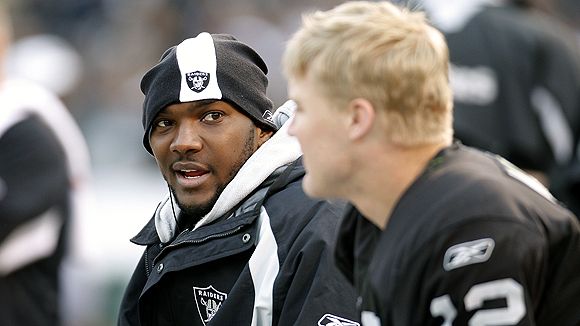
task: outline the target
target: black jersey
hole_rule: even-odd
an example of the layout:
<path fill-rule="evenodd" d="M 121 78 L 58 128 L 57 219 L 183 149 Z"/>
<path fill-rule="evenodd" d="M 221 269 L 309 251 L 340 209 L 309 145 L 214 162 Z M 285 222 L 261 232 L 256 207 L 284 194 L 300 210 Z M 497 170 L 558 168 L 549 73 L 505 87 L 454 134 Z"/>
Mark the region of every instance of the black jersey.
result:
<path fill-rule="evenodd" d="M 368 227 L 369 222 L 353 210 L 346 215 L 337 250 L 338 265 L 355 283 L 361 297 L 359 301 L 364 325 L 580 325 L 580 225 L 573 214 L 559 205 L 540 184 L 503 159 L 456 143 L 442 151 L 430 162 L 428 167 L 403 195 L 394 210 L 385 228 L 375 241 L 370 241 L 378 232 Z M 371 237 L 359 237 L 353 227 L 370 229 Z"/>
<path fill-rule="evenodd" d="M 70 222 L 69 195 L 69 182 L 64 151 L 51 129 L 38 116 L 30 115 L 15 123 L 4 133 L 0 135 L 0 181 L 0 230 L 0 325 L 60 325 L 59 301 L 60 293 L 59 268 L 65 254 L 67 229 Z"/>
<path fill-rule="evenodd" d="M 580 56 L 576 39 L 572 32 L 546 16 L 534 15 L 522 9 L 508 6 L 484 6 L 457 31 L 444 31 L 450 52 L 451 77 L 454 93 L 454 125 L 457 137 L 465 144 L 492 151 L 505 157 L 520 167 L 543 171 L 547 171 L 555 161 L 561 164 L 569 162 L 574 153 L 580 131 Z"/>
<path fill-rule="evenodd" d="M 444 25 L 448 20 L 445 15 L 438 19 L 439 26 L 445 35 L 450 53 L 450 79 L 454 94 L 454 124 L 455 136 L 465 144 L 493 152 L 503 156 L 521 168 L 543 172 L 550 180 L 549 187 L 556 197 L 565 202 L 577 215 L 580 210 L 580 165 L 578 151 L 580 140 L 580 53 L 575 35 L 563 25 L 551 18 L 510 5 L 484 6 L 478 3 L 490 1 L 465 1 L 466 13 L 465 22 L 461 27 L 449 28 Z M 451 6 L 451 2 L 444 6 L 433 6 L 434 10 L 446 11 L 442 7 Z"/>

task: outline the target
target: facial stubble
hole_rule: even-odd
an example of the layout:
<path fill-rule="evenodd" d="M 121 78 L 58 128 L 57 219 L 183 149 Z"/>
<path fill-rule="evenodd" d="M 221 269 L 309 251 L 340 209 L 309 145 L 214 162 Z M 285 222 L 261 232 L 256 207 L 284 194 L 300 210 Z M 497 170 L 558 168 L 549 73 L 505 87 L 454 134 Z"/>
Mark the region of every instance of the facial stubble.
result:
<path fill-rule="evenodd" d="M 244 164 L 255 151 L 255 128 L 250 128 L 245 141 L 242 152 L 241 151 L 238 161 L 233 166 L 227 178 L 227 181 L 222 184 L 219 184 L 213 196 L 209 200 L 204 203 L 198 203 L 191 205 L 186 205 L 180 202 L 174 188 L 170 186 L 170 189 L 177 202 L 177 204 L 181 211 L 179 218 L 180 222 L 188 226 L 193 225 L 210 212 L 227 185 L 231 182 Z"/>

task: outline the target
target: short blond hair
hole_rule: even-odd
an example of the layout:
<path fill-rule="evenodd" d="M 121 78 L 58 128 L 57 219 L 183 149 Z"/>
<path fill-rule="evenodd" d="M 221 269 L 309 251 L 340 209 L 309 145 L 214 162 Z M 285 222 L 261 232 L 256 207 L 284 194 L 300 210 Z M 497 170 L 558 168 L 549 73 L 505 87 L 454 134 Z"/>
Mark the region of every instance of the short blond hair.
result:
<path fill-rule="evenodd" d="M 331 10 L 304 15 L 302 27 L 289 40 L 283 59 L 284 73 L 289 78 L 303 78 L 308 74 L 314 78 L 324 96 L 340 107 L 358 97 L 368 99 L 386 119 L 386 135 L 390 141 L 401 145 L 410 146 L 452 141 L 452 95 L 448 79 L 449 58 L 448 49 L 443 35 L 427 23 L 424 13 L 410 11 L 387 2 L 352 1 L 342 4 Z"/>

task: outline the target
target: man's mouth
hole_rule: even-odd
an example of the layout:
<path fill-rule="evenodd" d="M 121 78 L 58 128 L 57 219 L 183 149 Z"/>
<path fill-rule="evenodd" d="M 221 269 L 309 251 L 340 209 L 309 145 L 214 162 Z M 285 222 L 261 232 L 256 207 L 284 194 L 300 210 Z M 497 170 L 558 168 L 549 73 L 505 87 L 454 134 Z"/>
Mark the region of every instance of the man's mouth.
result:
<path fill-rule="evenodd" d="M 189 179 L 191 179 L 198 178 L 207 173 L 209 173 L 207 171 L 191 170 L 180 170 L 176 172 L 180 173 L 184 178 Z"/>
<path fill-rule="evenodd" d="M 177 162 L 172 165 L 172 168 L 176 176 L 177 184 L 183 187 L 188 188 L 193 188 L 198 187 L 204 183 L 209 177 L 210 173 L 209 169 L 202 165 L 194 162 Z"/>
<path fill-rule="evenodd" d="M 177 185 L 178 185 L 184 188 L 195 188 L 199 187 L 207 181 L 210 175 L 209 171 L 191 170 L 175 170 Z"/>

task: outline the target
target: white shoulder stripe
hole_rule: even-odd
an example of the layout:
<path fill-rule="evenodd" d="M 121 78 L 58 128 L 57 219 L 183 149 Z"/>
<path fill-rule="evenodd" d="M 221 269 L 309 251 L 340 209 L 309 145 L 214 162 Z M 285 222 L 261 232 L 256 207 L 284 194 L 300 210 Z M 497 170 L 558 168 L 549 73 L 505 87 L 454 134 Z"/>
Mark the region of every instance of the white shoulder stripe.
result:
<path fill-rule="evenodd" d="M 62 219 L 54 208 L 20 226 L 16 229 L 5 239 L 0 247 L 0 275 L 6 275 L 28 264 L 48 256 L 52 254 L 56 248 L 58 241 L 62 223 Z"/>
<path fill-rule="evenodd" d="M 574 142 L 572 129 L 568 122 L 561 105 L 552 93 L 547 89 L 543 87 L 535 87 L 531 95 L 531 101 L 532 107 L 536 112 L 540 121 L 541 126 L 547 141 L 551 147 L 552 151 L 557 162 L 561 164 L 567 164 L 572 157 L 574 150 Z"/>
<path fill-rule="evenodd" d="M 250 271 L 254 286 L 255 296 L 252 322 L 251 326 L 272 325 L 273 298 L 273 291 L 274 283 L 279 271 L 279 260 L 277 255 L 278 249 L 277 245 L 270 223 L 270 219 L 264 207 L 262 206 L 260 216 L 260 227 L 257 246 L 249 262 Z"/>

